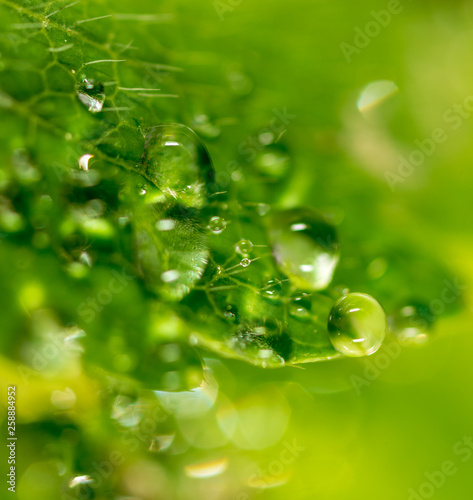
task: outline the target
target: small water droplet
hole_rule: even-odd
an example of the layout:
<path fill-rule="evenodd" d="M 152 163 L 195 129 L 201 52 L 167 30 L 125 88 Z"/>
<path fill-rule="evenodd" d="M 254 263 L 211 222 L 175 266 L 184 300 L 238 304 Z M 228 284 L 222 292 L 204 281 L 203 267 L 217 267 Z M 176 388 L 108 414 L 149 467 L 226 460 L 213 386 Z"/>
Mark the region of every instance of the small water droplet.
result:
<path fill-rule="evenodd" d="M 279 145 L 269 145 L 259 152 L 255 160 L 255 165 L 259 172 L 265 176 L 275 179 L 282 179 L 287 173 L 290 166 L 290 158 L 286 150 Z"/>
<path fill-rule="evenodd" d="M 72 488 L 77 487 L 75 486 L 93 483 L 93 479 L 90 476 L 86 475 L 79 475 L 72 478 L 69 483 L 69 487 Z"/>
<path fill-rule="evenodd" d="M 401 345 L 409 346 L 410 345 L 419 345 L 427 342 L 431 333 L 431 328 L 434 322 L 429 306 L 420 302 L 412 301 L 409 305 L 405 305 L 397 310 L 393 315 L 390 322 L 393 333 Z"/>
<path fill-rule="evenodd" d="M 95 113 L 102 111 L 105 100 L 104 85 L 98 82 L 93 79 L 83 77 L 80 83 L 78 84 L 76 89 L 79 100 L 87 107 L 90 112 Z"/>
<path fill-rule="evenodd" d="M 351 357 L 356 357 L 370 355 L 377 351 L 381 345 L 386 334 L 387 324 L 386 315 L 381 305 L 370 295 L 359 293 L 352 293 L 340 298 L 333 306 L 328 319 L 328 329 L 331 342 L 335 349 L 341 353 Z"/>
<path fill-rule="evenodd" d="M 213 191 L 215 187 L 215 175 L 211 159 L 205 146 L 197 134 L 189 128 L 180 124 L 171 124 L 154 127 L 146 141 L 143 160 L 148 178 L 163 192 L 187 206 L 200 208 L 207 202 L 207 198 Z"/>
<path fill-rule="evenodd" d="M 239 254 L 243 256 L 248 256 L 251 252 L 253 248 L 253 243 L 247 239 L 243 239 L 241 240 L 235 244 L 235 251 Z"/>
<path fill-rule="evenodd" d="M 299 208 L 283 211 L 275 214 L 271 217 L 269 231 L 270 238 L 272 242 L 272 249 L 275 260 L 282 272 L 288 276 L 296 287 L 305 290 L 321 290 L 327 287 L 332 280 L 333 274 L 339 259 L 337 235 L 334 228 L 314 210 L 306 208 Z"/>
<path fill-rule="evenodd" d="M 220 234 L 225 230 L 226 226 L 226 222 L 224 218 L 217 216 L 213 216 L 209 221 L 209 222 L 208 226 L 211 232 L 215 234 Z"/>
<path fill-rule="evenodd" d="M 247 267 L 251 264 L 251 260 L 248 258 L 244 258 L 240 261 L 240 265 L 243 267 Z"/>
<path fill-rule="evenodd" d="M 283 289 L 282 282 L 279 280 L 274 278 L 263 280 L 261 287 L 261 292 L 262 296 L 268 298 L 272 299 L 276 299 L 280 298 Z"/>
<path fill-rule="evenodd" d="M 301 293 L 293 296 L 289 304 L 289 314 L 294 317 L 298 319 L 306 319 L 310 318 L 310 313 L 312 305 L 309 294 Z"/>
<path fill-rule="evenodd" d="M 267 204 L 263 203 L 258 203 L 260 204 L 257 204 L 256 208 L 258 215 L 263 216 L 264 216 L 269 212 L 270 208 L 271 207 Z"/>

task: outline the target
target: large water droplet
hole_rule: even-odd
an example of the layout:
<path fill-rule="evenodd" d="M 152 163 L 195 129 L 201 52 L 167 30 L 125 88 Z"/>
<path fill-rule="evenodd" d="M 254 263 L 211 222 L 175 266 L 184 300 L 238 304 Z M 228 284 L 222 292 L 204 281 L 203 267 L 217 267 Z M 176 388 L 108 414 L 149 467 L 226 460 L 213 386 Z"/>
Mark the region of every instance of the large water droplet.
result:
<path fill-rule="evenodd" d="M 381 305 L 370 295 L 359 293 L 351 293 L 340 298 L 332 308 L 328 320 L 328 327 L 331 343 L 337 351 L 348 356 L 355 357 L 370 355 L 377 351 L 381 345 L 386 334 L 387 322 L 385 313 Z"/>
<path fill-rule="evenodd" d="M 77 95 L 80 101 L 87 107 L 90 112 L 95 113 L 102 111 L 105 100 L 104 85 L 98 82 L 93 79 L 83 77 L 76 89 Z"/>
<path fill-rule="evenodd" d="M 188 127 L 178 124 L 156 126 L 147 138 L 143 160 L 148 178 L 165 193 L 169 195 L 185 205 L 196 208 L 200 208 L 205 205 L 208 196 L 214 190 L 214 170 L 208 151 L 198 136 Z"/>
<path fill-rule="evenodd" d="M 291 280 L 296 287 L 305 290 L 321 290 L 327 287 L 330 282 L 339 259 L 337 235 L 334 228 L 320 215 L 314 210 L 306 208 L 298 208 L 279 212 L 272 216 L 270 220 L 269 233 L 272 244 L 273 255 L 279 267 Z"/>

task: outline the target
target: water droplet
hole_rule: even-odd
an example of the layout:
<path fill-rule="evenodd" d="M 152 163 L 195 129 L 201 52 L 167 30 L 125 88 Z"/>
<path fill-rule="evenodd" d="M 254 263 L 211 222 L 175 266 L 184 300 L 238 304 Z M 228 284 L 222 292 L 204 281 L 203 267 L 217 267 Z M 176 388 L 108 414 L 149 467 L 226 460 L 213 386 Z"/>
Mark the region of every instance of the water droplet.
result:
<path fill-rule="evenodd" d="M 74 477 L 70 480 L 69 485 L 70 488 L 74 488 L 75 486 L 93 483 L 93 479 L 90 476 L 86 475 L 80 475 Z"/>
<path fill-rule="evenodd" d="M 226 222 L 224 218 L 217 216 L 213 216 L 209 221 L 209 222 L 208 226 L 211 232 L 215 234 L 220 234 L 225 230 L 226 226 Z"/>
<path fill-rule="evenodd" d="M 258 203 L 260 204 L 257 204 L 256 208 L 258 215 L 263 216 L 264 216 L 269 212 L 270 208 L 271 207 L 267 204 L 263 203 Z"/>
<path fill-rule="evenodd" d="M 241 240 L 235 244 L 235 251 L 239 254 L 243 256 L 248 256 L 251 252 L 253 247 L 253 243 L 251 241 L 244 239 Z"/>
<path fill-rule="evenodd" d="M 279 145 L 269 145 L 262 150 L 257 156 L 255 160 L 255 165 L 259 172 L 265 176 L 275 179 L 280 179 L 284 177 L 288 171 L 290 166 L 290 158 L 286 150 Z"/>
<path fill-rule="evenodd" d="M 175 433 L 170 435 L 161 435 L 153 437 L 148 451 L 155 452 L 163 452 L 169 449 L 175 438 Z"/>
<path fill-rule="evenodd" d="M 212 139 L 216 138 L 220 135 L 221 131 L 220 127 L 212 123 L 207 115 L 203 114 L 199 114 L 194 116 L 193 121 L 193 125 L 196 130 L 205 137 Z"/>
<path fill-rule="evenodd" d="M 225 311 L 223 313 L 224 317 L 230 320 L 235 321 L 237 320 L 238 314 L 238 310 L 236 306 L 229 304 L 225 307 Z"/>
<path fill-rule="evenodd" d="M 251 264 L 251 260 L 248 258 L 244 258 L 240 261 L 240 265 L 243 267 L 247 267 Z"/>
<path fill-rule="evenodd" d="M 429 306 L 420 302 L 412 301 L 411 303 L 400 308 L 394 313 L 391 319 L 391 325 L 393 333 L 401 345 L 409 346 L 410 345 L 418 345 L 423 344 L 428 341 L 433 323 L 433 318 Z"/>
<path fill-rule="evenodd" d="M 357 105 L 359 111 L 363 113 L 374 108 L 394 94 L 399 90 L 397 86 L 394 82 L 386 80 L 381 80 L 379 81 L 375 81 L 366 86 L 361 93 Z"/>
<path fill-rule="evenodd" d="M 281 271 L 288 276 L 296 287 L 305 290 L 321 290 L 327 287 L 332 280 L 333 274 L 339 259 L 337 235 L 334 228 L 321 216 L 315 210 L 304 208 L 286 210 L 278 213 L 271 217 L 269 232 L 274 257 Z"/>
<path fill-rule="evenodd" d="M 271 278 L 263 281 L 261 285 L 261 292 L 262 296 L 267 298 L 274 299 L 278 299 L 281 295 L 283 289 L 282 282 L 277 279 Z"/>
<path fill-rule="evenodd" d="M 370 355 L 377 351 L 381 345 L 386 334 L 387 322 L 385 313 L 381 305 L 370 295 L 359 293 L 352 293 L 342 297 L 334 304 L 328 318 L 328 327 L 331 343 L 337 351 L 348 356 L 355 357 Z"/>
<path fill-rule="evenodd" d="M 87 107 L 90 112 L 95 113 L 102 111 L 105 100 L 104 87 L 100 82 L 97 82 L 93 79 L 85 78 L 85 76 L 78 85 L 76 90 L 79 100 Z"/>
<path fill-rule="evenodd" d="M 211 159 L 205 146 L 196 133 L 186 126 L 178 124 L 156 126 L 147 138 L 143 160 L 148 178 L 162 191 L 185 205 L 196 208 L 201 208 L 206 202 L 208 197 L 212 192 L 215 186 L 214 181 L 215 175 Z"/>
<path fill-rule="evenodd" d="M 310 313 L 312 305 L 309 294 L 301 293 L 293 296 L 289 304 L 289 314 L 294 317 L 298 319 L 306 319 L 310 318 Z"/>

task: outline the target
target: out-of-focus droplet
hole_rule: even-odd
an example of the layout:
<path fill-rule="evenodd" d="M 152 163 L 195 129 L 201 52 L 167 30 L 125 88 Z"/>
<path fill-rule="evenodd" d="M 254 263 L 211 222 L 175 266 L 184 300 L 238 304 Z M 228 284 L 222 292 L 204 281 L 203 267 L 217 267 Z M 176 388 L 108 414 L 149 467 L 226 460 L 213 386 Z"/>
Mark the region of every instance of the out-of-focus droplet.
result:
<path fill-rule="evenodd" d="M 89 484 L 93 483 L 93 480 L 90 476 L 86 475 L 80 475 L 73 477 L 69 482 L 69 488 L 73 488 L 79 485 Z"/>
<path fill-rule="evenodd" d="M 248 256 L 251 252 L 253 248 L 253 243 L 247 239 L 243 239 L 241 240 L 235 244 L 235 251 L 239 254 L 243 256 Z"/>
<path fill-rule="evenodd" d="M 225 230 L 226 226 L 226 222 L 224 218 L 217 216 L 213 216 L 209 221 L 208 227 L 212 233 L 216 234 L 220 234 Z"/>
<path fill-rule="evenodd" d="M 328 330 L 331 342 L 335 349 L 341 353 L 351 357 L 367 356 L 377 351 L 381 345 L 386 335 L 387 323 L 386 315 L 381 305 L 370 295 L 359 293 L 351 293 L 342 297 L 334 304 L 328 318 Z"/>
<path fill-rule="evenodd" d="M 409 305 L 405 305 L 397 310 L 390 319 L 390 329 L 401 345 L 407 346 L 414 345 L 420 345 L 426 343 L 429 339 L 434 319 L 428 305 L 413 300 Z"/>
<path fill-rule="evenodd" d="M 300 293 L 296 294 L 291 298 L 288 309 L 289 309 L 289 313 L 292 317 L 303 320 L 310 318 L 311 308 L 312 306 L 309 294 Z"/>
<path fill-rule="evenodd" d="M 262 203 L 258 203 L 256 207 L 256 208 L 258 215 L 262 216 L 262 217 L 266 215 L 269 211 L 270 210 L 270 206 L 268 204 Z"/>
<path fill-rule="evenodd" d="M 202 208 L 207 202 L 207 197 L 213 192 L 215 175 L 211 159 L 205 146 L 197 134 L 189 128 L 180 124 L 169 124 L 155 127 L 147 138 L 143 160 L 146 171 L 146 175 L 161 191 L 189 207 Z"/>
<path fill-rule="evenodd" d="M 73 408 L 76 402 L 77 398 L 73 390 L 67 387 L 64 391 L 57 390 L 52 392 L 51 397 L 51 403 L 57 408 L 61 410 L 67 410 Z"/>
<path fill-rule="evenodd" d="M 207 138 L 211 139 L 215 139 L 220 135 L 221 131 L 220 127 L 211 122 L 208 116 L 204 114 L 196 114 L 193 119 L 193 126 L 197 132 Z"/>
<path fill-rule="evenodd" d="M 282 179 L 288 172 L 290 165 L 290 157 L 285 149 L 278 145 L 269 145 L 257 154 L 255 161 L 255 165 L 258 171 L 264 176 L 274 179 Z"/>
<path fill-rule="evenodd" d="M 175 433 L 170 435 L 164 435 L 154 436 L 151 441 L 150 448 L 149 446 L 149 451 L 153 452 L 157 452 L 161 453 L 168 450 L 173 442 L 175 437 Z"/>
<path fill-rule="evenodd" d="M 271 299 L 279 299 L 282 293 L 283 289 L 282 282 L 278 279 L 273 278 L 267 279 L 262 281 L 261 288 L 261 294 L 265 297 Z"/>
<path fill-rule="evenodd" d="M 76 88 L 77 95 L 81 103 L 85 105 L 90 112 L 95 113 L 102 111 L 105 99 L 104 87 L 102 83 L 98 82 L 93 79 L 84 77 L 79 83 Z"/>
<path fill-rule="evenodd" d="M 399 90 L 397 86 L 394 82 L 386 80 L 381 80 L 372 82 L 363 89 L 358 100 L 357 106 L 360 112 L 364 113 L 374 108 L 394 94 Z"/>
<path fill-rule="evenodd" d="M 269 222 L 269 233 L 272 244 L 272 251 L 277 264 L 283 273 L 287 275 L 296 287 L 303 290 L 321 290 L 327 287 L 331 281 L 339 258 L 338 241 L 335 229 L 317 211 L 306 208 L 298 208 L 279 212 L 273 215 Z"/>
<path fill-rule="evenodd" d="M 224 458 L 208 462 L 189 465 L 185 466 L 185 471 L 187 476 L 192 478 L 196 478 L 200 479 L 212 477 L 222 474 L 227 468 L 228 464 L 228 460 L 225 456 Z"/>

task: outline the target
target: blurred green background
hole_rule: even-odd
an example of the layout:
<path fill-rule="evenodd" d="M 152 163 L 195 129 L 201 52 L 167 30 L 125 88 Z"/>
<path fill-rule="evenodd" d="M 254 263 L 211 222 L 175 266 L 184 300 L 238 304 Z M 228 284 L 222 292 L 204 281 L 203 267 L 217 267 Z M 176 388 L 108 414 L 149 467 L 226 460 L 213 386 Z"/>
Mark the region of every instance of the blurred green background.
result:
<path fill-rule="evenodd" d="M 134 500 L 175 499 L 403 499 L 416 498 L 463 499 L 473 495 L 473 459 L 462 439 L 473 436 L 471 312 L 472 308 L 473 188 L 473 72 L 468 60 L 473 44 L 473 7 L 469 1 L 409 1 L 241 0 L 85 1 L 50 16 L 67 2 L 17 2 L 1 0 L 1 63 L 0 86 L 2 190 L 1 296 L 2 300 L 2 421 L 6 423 L 6 385 L 18 385 L 18 426 L 17 499 L 83 498 Z M 270 203 L 283 207 L 310 205 L 331 216 L 338 229 L 343 256 L 335 283 L 374 294 L 384 305 L 419 297 L 439 312 L 429 343 L 401 348 L 390 336 L 381 351 L 366 359 L 345 359 L 268 371 L 202 350 L 208 378 L 198 391 L 175 395 L 157 393 L 107 372 L 110 362 L 120 373 L 129 361 L 125 338 L 132 323 L 138 365 L 158 362 L 145 357 L 149 346 L 141 335 L 154 321 L 170 340 L 181 325 L 169 309 L 148 309 L 150 298 L 135 281 L 113 300 L 108 313 L 83 330 L 106 340 L 83 353 L 69 314 L 85 296 L 93 296 L 110 276 L 109 269 L 127 268 L 127 249 L 109 243 L 99 227 L 92 248 L 98 264 L 90 278 L 77 278 L 82 270 L 62 257 L 53 234 L 50 245 L 26 229 L 36 213 L 60 225 L 62 215 L 38 202 L 43 189 L 60 191 L 57 171 L 72 169 L 91 144 L 107 158 L 136 163 L 141 137 L 132 130 L 168 121 L 184 122 L 202 135 L 222 180 L 231 177 L 242 193 L 259 192 L 244 145 L 270 123 L 276 111 L 290 114 L 283 140 L 290 154 L 291 173 Z M 124 111 L 106 113 L 107 120 L 91 115 L 76 98 L 70 70 L 84 71 L 84 62 L 111 57 L 128 61 L 100 67 L 102 81 L 119 80 L 123 87 L 156 87 L 179 98 L 141 100 L 116 93 L 106 99 Z M 399 169 L 400 158 L 420 149 L 418 140 L 432 150 L 405 176 Z M 74 343 L 65 354 L 46 336 L 61 331 Z M 462 290 L 452 307 L 444 303 L 445 279 Z M 58 212 L 75 202 L 73 189 L 57 206 Z M 455 474 L 439 478 L 446 461 L 454 462 Z M 133 167 L 116 181 L 123 186 L 133 174 Z M 402 256 L 408 262 L 407 269 L 390 265 Z M 440 127 L 443 132 L 441 144 L 429 141 Z M 73 42 L 71 51 L 47 51 Z M 76 24 L 80 20 L 111 15 L 105 19 Z M 397 175 L 394 187 L 387 180 L 386 173 Z M 344 43 L 355 47 L 348 60 Z M 0 464 L 2 475 L 7 471 L 6 457 Z M 63 58 L 55 65 L 49 62 L 53 55 Z M 47 360 L 45 369 L 34 353 Z M 9 200 L 15 199 L 17 217 Z M 10 173 L 20 166 L 21 176 Z"/>

